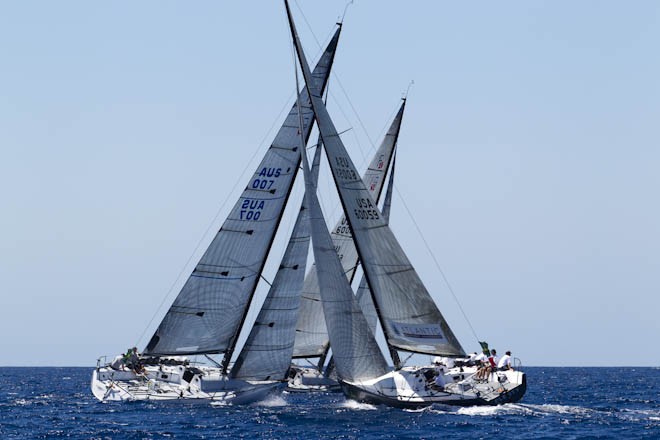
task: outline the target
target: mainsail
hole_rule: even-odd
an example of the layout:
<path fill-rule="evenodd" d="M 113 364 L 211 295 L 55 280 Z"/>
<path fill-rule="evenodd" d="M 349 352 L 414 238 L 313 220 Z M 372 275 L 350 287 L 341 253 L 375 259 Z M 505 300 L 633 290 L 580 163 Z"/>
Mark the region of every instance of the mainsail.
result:
<path fill-rule="evenodd" d="M 244 320 L 279 223 L 300 163 L 301 153 L 299 111 L 295 103 L 273 142 L 226 220 L 188 279 L 145 349 L 147 355 L 175 355 L 225 352 L 225 368 L 237 341 L 240 328 Z M 327 82 L 341 28 L 339 27 L 321 57 L 310 80 L 317 90 L 323 90 Z M 303 137 L 306 143 L 310 135 L 313 118 L 308 92 L 303 91 L 297 102 L 301 103 Z"/>
<path fill-rule="evenodd" d="M 390 348 L 413 352 L 449 356 L 464 356 L 464 351 L 417 274 L 357 172 L 338 134 L 321 98 L 321 89 L 315 89 L 306 59 L 299 42 L 287 2 L 287 11 L 294 41 L 326 152 L 343 207 L 350 225 L 386 338 Z M 339 374 L 339 357 L 336 361 Z M 333 352 L 338 348 L 333 342 Z"/>
<path fill-rule="evenodd" d="M 293 350 L 296 324 L 307 260 L 310 240 L 309 210 L 304 200 L 303 201 L 288 244 L 276 275 L 249 335 L 231 371 L 231 377 L 246 380 L 259 380 L 284 379 L 289 368 Z M 319 142 L 316 148 L 311 173 L 312 184 L 316 185 L 322 148 Z"/>
<path fill-rule="evenodd" d="M 322 357 L 327 353 L 329 342 L 323 311 L 317 274 L 314 267 L 305 278 L 296 332 L 296 338 L 293 357 L 297 358 Z M 363 176 L 363 180 L 366 184 L 368 190 L 375 200 L 379 199 L 384 185 L 386 172 L 389 167 L 398 138 L 405 106 L 404 99 L 384 138 Z M 358 255 L 346 216 L 342 216 L 340 220 L 331 231 L 331 237 L 335 248 L 340 258 L 343 270 L 350 283 L 353 279 L 358 262 Z"/>

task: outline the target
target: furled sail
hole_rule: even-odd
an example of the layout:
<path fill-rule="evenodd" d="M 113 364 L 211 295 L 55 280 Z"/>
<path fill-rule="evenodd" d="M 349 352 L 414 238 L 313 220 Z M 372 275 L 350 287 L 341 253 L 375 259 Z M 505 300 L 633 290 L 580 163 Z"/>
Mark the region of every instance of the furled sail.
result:
<path fill-rule="evenodd" d="M 464 351 L 414 269 L 358 174 L 338 134 L 321 98 L 320 89 L 314 89 L 311 74 L 297 37 L 290 13 L 287 9 L 296 47 L 316 118 L 336 185 L 355 240 L 362 264 L 370 286 L 380 321 L 390 348 L 413 352 L 451 356 L 464 356 Z M 332 342 L 333 352 L 338 348 Z"/>
<path fill-rule="evenodd" d="M 310 239 L 309 210 L 303 199 L 289 242 L 276 275 L 249 335 L 231 371 L 231 377 L 246 380 L 259 380 L 284 379 L 289 368 L 293 350 L 296 323 L 305 273 Z M 311 178 L 315 188 L 317 180 L 322 148 L 319 142 L 316 148 L 312 166 Z"/>
<path fill-rule="evenodd" d="M 303 164 L 306 189 L 305 196 L 306 202 L 310 209 L 310 217 L 314 255 L 320 284 L 325 320 L 329 323 L 328 330 L 333 349 L 333 354 L 338 375 L 342 380 L 356 381 L 380 376 L 388 372 L 387 363 L 358 305 L 348 280 L 344 274 L 338 255 L 335 249 L 320 207 L 306 157 L 303 157 Z"/>
<path fill-rule="evenodd" d="M 145 349 L 145 354 L 164 355 L 214 353 L 226 352 L 225 361 L 230 357 L 256 287 L 300 163 L 301 153 L 299 111 L 295 103 L 285 121 L 233 209 L 188 279 Z M 310 80 L 319 91 L 325 88 L 333 60 L 341 28 L 338 28 L 319 61 Z M 313 114 L 307 92 L 302 92 L 299 98 L 303 121 L 303 138 L 308 141 L 313 120 Z"/>
<path fill-rule="evenodd" d="M 300 309 L 296 331 L 296 338 L 293 357 L 302 358 L 322 356 L 326 353 L 329 342 L 325 321 L 323 316 L 319 285 L 316 271 L 313 267 L 305 279 Z M 401 105 L 384 138 L 363 176 L 363 181 L 367 184 L 367 189 L 376 201 L 380 198 L 385 179 L 398 138 L 405 106 L 405 99 Z M 343 216 L 331 231 L 331 235 L 334 246 L 340 258 L 343 270 L 350 282 L 353 278 L 358 262 L 358 255 L 346 216 Z"/>

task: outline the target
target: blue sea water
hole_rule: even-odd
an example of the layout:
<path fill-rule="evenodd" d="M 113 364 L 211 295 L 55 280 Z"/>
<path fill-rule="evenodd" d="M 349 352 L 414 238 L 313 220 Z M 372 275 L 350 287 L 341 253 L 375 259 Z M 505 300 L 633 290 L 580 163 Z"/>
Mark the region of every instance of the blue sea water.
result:
<path fill-rule="evenodd" d="M 418 411 L 408 411 L 347 401 L 342 394 L 284 394 L 253 405 L 238 407 L 214 407 L 208 404 L 172 403 L 99 403 L 91 394 L 89 387 L 92 368 L 0 368 L 0 438 L 43 438 L 154 439 L 263 438 L 426 439 L 430 438 L 493 439 L 551 439 L 660 438 L 660 368 L 566 368 L 532 367 L 524 369 L 528 374 L 528 391 L 522 402 L 494 407 L 460 408 L 437 406 Z"/>

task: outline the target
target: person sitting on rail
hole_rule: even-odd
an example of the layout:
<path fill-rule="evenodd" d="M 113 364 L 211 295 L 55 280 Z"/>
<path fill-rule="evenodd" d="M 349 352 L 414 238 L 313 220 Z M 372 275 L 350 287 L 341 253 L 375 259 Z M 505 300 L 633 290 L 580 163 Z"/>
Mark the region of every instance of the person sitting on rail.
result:
<path fill-rule="evenodd" d="M 497 369 L 500 371 L 513 370 L 513 368 L 511 364 L 511 351 L 507 351 L 505 355 L 500 359 L 497 365 Z"/>

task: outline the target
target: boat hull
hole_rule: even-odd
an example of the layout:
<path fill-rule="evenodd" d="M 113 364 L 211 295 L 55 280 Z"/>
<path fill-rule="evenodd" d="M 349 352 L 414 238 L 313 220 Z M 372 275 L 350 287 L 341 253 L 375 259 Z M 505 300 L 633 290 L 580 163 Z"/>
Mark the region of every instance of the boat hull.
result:
<path fill-rule="evenodd" d="M 212 368 L 203 369 L 195 368 L 196 373 L 191 373 L 184 367 L 176 366 L 172 367 L 147 367 L 142 375 L 129 370 L 117 370 L 107 367 L 96 368 L 92 374 L 91 387 L 92 392 L 97 399 L 104 402 L 139 401 L 176 401 L 238 405 L 247 404 L 262 400 L 272 393 L 278 392 L 284 389 L 287 383 L 280 381 L 251 381 L 231 379 L 221 375 L 219 370 Z"/>
<path fill-rule="evenodd" d="M 368 382 L 356 383 L 340 381 L 342 391 L 348 398 L 366 403 L 409 409 L 418 409 L 437 404 L 460 406 L 491 406 L 517 402 L 524 396 L 527 386 L 525 374 L 521 372 L 493 373 L 485 382 L 477 382 L 472 375 L 458 381 L 449 383 L 443 387 L 436 387 L 424 381 L 418 382 L 419 375 L 410 374 L 410 370 L 402 372 L 391 372 L 386 375 Z"/>

